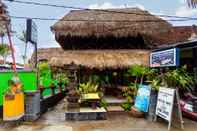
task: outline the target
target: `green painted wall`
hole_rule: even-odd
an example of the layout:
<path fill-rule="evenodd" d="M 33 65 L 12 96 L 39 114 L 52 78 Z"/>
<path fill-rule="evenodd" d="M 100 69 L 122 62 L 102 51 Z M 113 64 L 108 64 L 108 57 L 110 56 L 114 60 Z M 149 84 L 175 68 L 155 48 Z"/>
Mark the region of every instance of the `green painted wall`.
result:
<path fill-rule="evenodd" d="M 19 71 L 18 74 L 20 79 L 24 86 L 24 91 L 37 90 L 36 83 L 36 73 L 33 71 Z M 11 71 L 6 71 L 4 72 L 0 72 L 0 106 L 3 105 L 3 95 L 6 90 L 7 90 L 8 86 L 8 79 L 9 81 L 12 77 L 13 76 L 13 72 Z"/>
<path fill-rule="evenodd" d="M 18 71 L 17 74 L 18 74 L 21 81 L 23 85 L 24 91 L 32 91 L 37 90 L 36 83 L 36 72 L 34 71 Z M 8 80 L 10 80 L 11 79 L 13 75 L 13 71 L 0 71 L 0 106 L 4 105 L 3 104 L 3 95 L 8 88 Z M 51 77 L 51 72 L 49 72 L 49 75 L 45 76 L 40 76 L 40 85 L 42 85 L 44 87 L 49 87 L 52 83 L 57 87 L 58 80 L 57 82 L 57 80 L 53 80 Z M 48 96 L 52 95 L 52 90 L 50 89 L 45 89 L 42 95 L 43 96 Z M 57 88 L 56 89 L 57 91 Z"/>

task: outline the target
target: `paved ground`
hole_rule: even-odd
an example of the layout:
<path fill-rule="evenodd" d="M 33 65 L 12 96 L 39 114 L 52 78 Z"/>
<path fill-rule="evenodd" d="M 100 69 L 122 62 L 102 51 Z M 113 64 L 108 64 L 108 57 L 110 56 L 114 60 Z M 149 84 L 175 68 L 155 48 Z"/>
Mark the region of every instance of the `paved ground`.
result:
<path fill-rule="evenodd" d="M 64 107 L 63 100 L 57 107 L 44 114 L 39 120 L 33 123 L 22 123 L 19 125 L 1 123 L 0 131 L 167 131 L 167 123 L 163 121 L 159 120 L 157 123 L 149 122 L 143 118 L 135 118 L 130 116 L 129 114 L 125 113 L 117 114 L 119 113 L 112 113 L 108 115 L 108 119 L 107 120 L 97 121 L 83 121 L 79 122 L 79 121 L 74 122 L 70 121 L 64 121 L 64 113 L 63 115 L 64 109 Z M 197 122 L 192 121 L 187 119 L 184 119 L 185 123 L 184 125 L 185 127 L 185 131 L 197 131 Z M 179 131 L 182 129 L 173 127 L 170 131 Z"/>

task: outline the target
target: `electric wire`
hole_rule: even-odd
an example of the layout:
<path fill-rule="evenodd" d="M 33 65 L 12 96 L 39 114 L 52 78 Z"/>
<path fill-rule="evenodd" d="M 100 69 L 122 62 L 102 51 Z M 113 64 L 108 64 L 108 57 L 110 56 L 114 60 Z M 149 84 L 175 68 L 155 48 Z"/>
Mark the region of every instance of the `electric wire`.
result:
<path fill-rule="evenodd" d="M 46 6 L 50 7 L 63 8 L 68 9 L 83 10 L 95 10 L 104 12 L 109 13 L 127 14 L 131 14 L 140 15 L 150 16 L 150 14 L 142 13 L 129 12 L 123 11 L 118 11 L 106 9 L 92 9 L 79 7 L 71 6 L 60 5 L 54 4 L 44 3 L 36 2 L 28 1 L 12 0 L 3 0 L 6 1 L 22 4 L 26 4 L 40 6 Z M 186 17 L 171 15 L 157 14 L 153 14 L 153 15 L 161 17 L 175 18 L 188 19 L 192 19 L 196 20 L 197 18 L 193 17 Z"/>

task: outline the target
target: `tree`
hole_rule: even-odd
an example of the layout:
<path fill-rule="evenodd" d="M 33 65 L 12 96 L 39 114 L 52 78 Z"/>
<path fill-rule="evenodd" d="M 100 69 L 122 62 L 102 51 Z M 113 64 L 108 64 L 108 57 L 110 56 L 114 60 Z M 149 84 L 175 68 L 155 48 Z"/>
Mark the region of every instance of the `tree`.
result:
<path fill-rule="evenodd" d="M 187 2 L 189 6 L 189 7 L 196 8 L 197 6 L 197 0 L 187 0 Z"/>
<path fill-rule="evenodd" d="M 27 48 L 26 35 L 26 31 L 23 30 L 21 34 L 22 35 L 17 36 L 19 40 L 21 40 L 24 44 L 25 42 L 25 46 L 24 55 L 22 55 L 22 57 L 25 65 L 27 57 Z"/>
<path fill-rule="evenodd" d="M 11 54 L 11 50 L 9 46 L 6 44 L 0 44 L 0 56 L 2 56 L 4 61 L 4 65 L 6 62 L 7 57 Z"/>

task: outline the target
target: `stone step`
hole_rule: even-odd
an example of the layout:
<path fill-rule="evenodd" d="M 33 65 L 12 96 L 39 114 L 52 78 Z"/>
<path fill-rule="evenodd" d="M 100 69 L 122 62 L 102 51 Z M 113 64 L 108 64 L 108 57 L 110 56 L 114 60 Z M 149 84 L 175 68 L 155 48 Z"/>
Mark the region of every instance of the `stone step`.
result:
<path fill-rule="evenodd" d="M 109 112 L 124 112 L 124 109 L 120 106 L 109 106 L 105 109 Z"/>
<path fill-rule="evenodd" d="M 109 106 L 119 106 L 123 103 L 127 101 L 126 99 L 122 99 L 110 97 L 107 97 L 103 99 L 108 103 Z"/>

